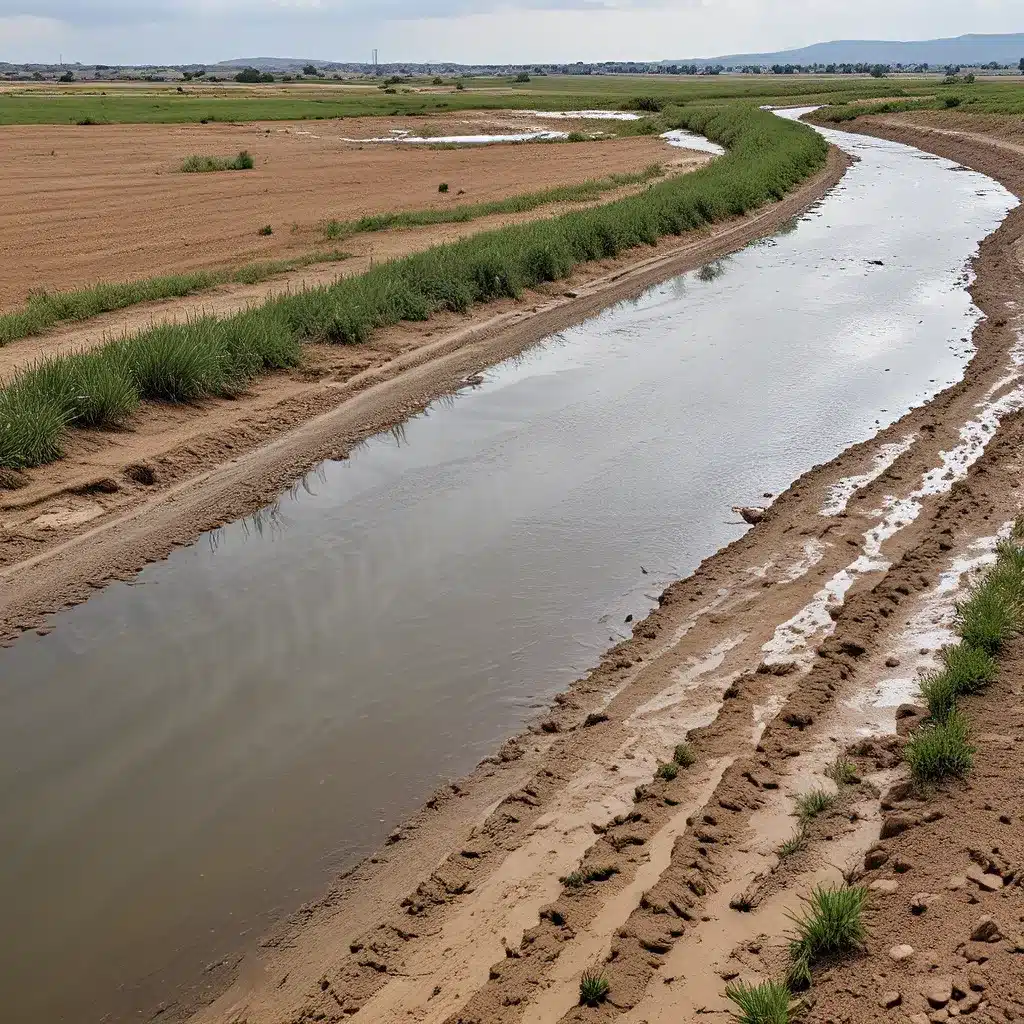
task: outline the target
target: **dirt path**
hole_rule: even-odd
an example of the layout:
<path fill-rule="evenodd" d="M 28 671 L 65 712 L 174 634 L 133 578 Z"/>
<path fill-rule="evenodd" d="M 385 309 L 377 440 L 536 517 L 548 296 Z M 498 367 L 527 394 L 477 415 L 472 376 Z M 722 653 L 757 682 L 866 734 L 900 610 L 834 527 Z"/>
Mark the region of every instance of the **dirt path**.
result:
<path fill-rule="evenodd" d="M 989 318 L 975 331 L 976 354 L 963 380 L 871 441 L 810 472 L 775 501 L 762 523 L 663 594 L 659 608 L 566 694 L 533 730 L 509 742 L 470 777 L 444 790 L 370 858 L 244 962 L 236 982 L 193 1018 L 197 1023 L 338 1021 L 355 1014 L 368 1020 L 500 1024 L 607 1020 L 667 1024 L 711 1014 L 725 1021 L 724 979 L 761 977 L 778 966 L 789 913 L 815 882 L 840 879 L 877 839 L 882 812 L 877 795 L 899 778 L 896 714 L 946 641 L 958 590 L 991 555 L 997 533 L 1020 510 L 1024 431 L 1024 276 L 1020 271 L 1024 216 L 1019 208 L 981 247 L 973 295 Z M 782 859 L 777 847 L 794 829 L 793 798 L 815 785 L 835 788 L 825 775 L 828 764 L 858 738 L 858 782 L 812 825 L 805 848 Z M 851 979 L 835 971 L 834 1004 L 820 1004 L 815 1020 L 868 1021 L 878 1017 L 881 979 L 877 966 Z M 956 807 L 954 846 L 979 829 L 994 843 L 1012 841 L 984 803 L 984 795 L 1016 782 L 998 775 Z M 1019 193 L 1024 190 L 1024 159 L 950 137 L 941 144 Z M 609 999 L 598 1008 L 578 1008 L 580 974 L 597 964 L 611 983 Z M 991 723 L 997 771 L 1012 771 L 1019 720 Z M 685 738 L 697 759 L 674 778 L 658 778 L 655 770 Z M 937 918 L 928 918 L 936 971 L 946 963 Z M 901 926 L 902 902 L 885 911 L 884 936 Z M 933 139 L 889 128 L 928 148 Z M 938 874 L 928 869 L 922 883 L 937 888 Z M 480 792 L 496 800 L 481 814 Z M 921 857 L 920 847 L 907 847 L 907 862 Z M 169 1014 L 185 1016 L 186 999 Z M 1011 679 L 1006 699 L 1019 697 Z"/>
<path fill-rule="evenodd" d="M 489 215 L 466 223 L 454 223 L 360 234 L 341 243 L 349 257 L 343 261 L 318 264 L 278 276 L 255 285 L 227 285 L 189 297 L 140 304 L 79 323 L 72 323 L 39 336 L 24 338 L 0 348 L 0 383 L 10 379 L 13 373 L 43 357 L 95 348 L 109 340 L 164 322 L 181 322 L 204 315 L 228 316 L 279 295 L 333 284 L 341 278 L 363 274 L 376 263 L 402 257 L 482 232 L 553 217 L 570 210 L 581 210 L 638 192 L 644 186 L 626 186 L 594 202 L 548 205 L 526 213 Z M 670 151 L 669 157 L 659 161 L 669 175 L 684 174 L 703 166 L 712 158 L 702 154 L 676 155 Z"/>
<path fill-rule="evenodd" d="M 400 421 L 486 367 L 664 279 L 724 255 L 773 230 L 821 196 L 844 173 L 846 159 L 834 151 L 826 170 L 781 202 L 748 217 L 582 269 L 576 279 L 517 300 L 490 304 L 465 316 L 451 315 L 382 332 L 366 345 L 310 347 L 309 360 L 299 372 L 268 377 L 239 400 L 206 402 L 199 408 L 148 404 L 125 433 L 74 431 L 64 460 L 26 474 L 21 489 L 0 493 L 0 588 L 0 638 L 8 640 L 62 605 L 79 602 L 105 582 L 133 574 L 146 563 L 218 525 L 258 509 L 320 460 L 342 457 L 359 441 Z"/>

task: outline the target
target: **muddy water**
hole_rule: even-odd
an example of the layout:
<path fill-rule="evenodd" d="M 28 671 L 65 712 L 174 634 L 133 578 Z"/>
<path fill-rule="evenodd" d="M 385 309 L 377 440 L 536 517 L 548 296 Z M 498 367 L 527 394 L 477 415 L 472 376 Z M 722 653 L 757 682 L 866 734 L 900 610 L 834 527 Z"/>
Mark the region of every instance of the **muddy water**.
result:
<path fill-rule="evenodd" d="M 644 615 L 662 588 L 745 529 L 728 510 L 782 489 L 801 472 L 865 438 L 961 375 L 976 314 L 964 289 L 965 262 L 1016 201 L 995 182 L 895 144 L 830 133 L 860 159 L 833 194 L 786 232 L 617 307 L 484 374 L 484 382 L 358 450 L 347 462 L 326 464 L 259 517 L 226 528 L 54 620 L 55 631 L 0 653 L 0 902 L 5 914 L 0 961 L 3 1019 L 12 1021 L 125 1019 L 168 998 L 210 962 L 255 940 L 273 917 L 319 891 L 331 874 L 369 851 L 442 780 L 465 771 L 594 661 L 610 639 L 623 635 L 625 614 Z"/>

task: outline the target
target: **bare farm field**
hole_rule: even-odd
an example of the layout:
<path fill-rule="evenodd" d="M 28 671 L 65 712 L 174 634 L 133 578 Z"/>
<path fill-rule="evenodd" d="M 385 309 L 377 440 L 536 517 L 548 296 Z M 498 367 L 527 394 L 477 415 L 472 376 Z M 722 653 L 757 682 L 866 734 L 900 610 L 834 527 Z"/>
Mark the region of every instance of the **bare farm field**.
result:
<path fill-rule="evenodd" d="M 617 174 L 638 172 L 653 163 L 670 163 L 681 155 L 656 138 L 631 138 L 585 143 L 441 148 L 344 141 L 387 137 L 393 129 L 428 131 L 436 136 L 523 130 L 523 121 L 476 116 L 467 121 L 450 118 L 359 118 L 325 122 L 249 124 L 14 126 L 0 127 L 0 177 L 6 184 L 0 204 L 0 257 L 7 269 L 0 287 L 0 312 L 19 307 L 31 291 L 69 289 L 259 260 L 297 257 L 325 244 L 319 227 L 330 219 L 345 221 L 373 214 L 481 203 Z M 190 155 L 232 157 L 244 149 L 253 154 L 253 170 L 204 174 L 180 174 L 180 166 Z M 272 235 L 257 234 L 268 225 Z"/>

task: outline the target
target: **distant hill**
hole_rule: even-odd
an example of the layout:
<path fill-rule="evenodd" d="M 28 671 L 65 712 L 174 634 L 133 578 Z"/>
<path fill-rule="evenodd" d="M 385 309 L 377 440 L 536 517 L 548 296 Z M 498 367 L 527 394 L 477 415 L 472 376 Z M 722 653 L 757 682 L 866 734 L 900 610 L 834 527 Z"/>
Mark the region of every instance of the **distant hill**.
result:
<path fill-rule="evenodd" d="M 890 64 L 981 65 L 995 61 L 1004 64 L 1016 64 L 1024 55 L 1024 33 L 997 35 L 970 34 L 953 38 L 903 42 L 896 41 L 842 40 L 819 43 L 796 49 L 767 53 L 734 54 L 708 58 L 662 61 L 664 65 L 683 64 L 738 66 L 786 64 L 803 65 L 842 63 Z"/>

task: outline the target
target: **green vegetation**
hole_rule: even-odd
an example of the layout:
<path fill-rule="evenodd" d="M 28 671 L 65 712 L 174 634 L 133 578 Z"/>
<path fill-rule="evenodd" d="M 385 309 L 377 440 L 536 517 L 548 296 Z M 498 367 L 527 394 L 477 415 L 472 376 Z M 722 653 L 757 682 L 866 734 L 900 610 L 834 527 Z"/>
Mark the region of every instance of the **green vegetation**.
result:
<path fill-rule="evenodd" d="M 273 235 L 273 227 L 270 225 L 265 225 L 258 230 L 257 234 L 262 237 L 268 237 Z"/>
<path fill-rule="evenodd" d="M 187 158 L 181 165 L 179 169 L 182 173 L 206 173 L 235 170 L 248 170 L 254 168 L 254 159 L 248 151 L 243 150 L 236 156 L 232 158 L 225 158 L 193 155 Z"/>
<path fill-rule="evenodd" d="M 660 764 L 656 773 L 657 778 L 667 781 L 673 781 L 678 775 L 679 771 L 679 767 L 674 761 Z"/>
<path fill-rule="evenodd" d="M 360 276 L 343 279 L 332 285 L 277 298 L 253 310 L 222 320 L 205 322 L 203 330 L 218 353 L 247 353 L 252 334 L 267 334 L 292 347 L 305 340 L 352 344 L 365 341 L 375 330 L 404 321 L 421 321 L 440 311 L 463 312 L 479 302 L 520 295 L 525 288 L 566 278 L 577 266 L 744 213 L 781 197 L 823 164 L 828 150 L 825 141 L 811 129 L 748 106 L 733 106 L 678 110 L 671 115 L 677 126 L 699 132 L 727 147 L 727 154 L 693 173 L 665 180 L 640 193 L 595 208 L 567 213 L 555 218 L 485 233 L 379 265 Z M 34 410 L 15 399 L 23 385 L 20 376 L 0 393 L 0 468 L 21 468 L 59 458 L 62 431 L 75 420 L 55 396 L 52 408 L 59 410 L 41 444 L 27 439 L 36 433 Z M 132 347 L 138 361 L 147 345 L 164 352 L 163 331 L 193 331 L 194 326 L 150 329 L 117 344 Z M 239 375 L 229 366 L 199 390 L 216 395 Z M 141 397 L 163 397 L 140 390 Z"/>
<path fill-rule="evenodd" d="M 140 94 L 132 90 L 88 90 L 79 88 L 57 95 L 25 89 L 0 96 L 0 124 L 74 124 L 88 117 L 96 123 L 177 123 L 328 119 L 358 116 L 441 114 L 468 110 L 535 109 L 544 110 L 619 109 L 640 99 L 663 108 L 673 105 L 703 105 L 745 100 L 754 105 L 771 103 L 810 104 L 821 103 L 844 104 L 851 100 L 898 96 L 929 96 L 944 88 L 934 78 L 887 80 L 860 79 L 847 76 L 786 76 L 764 75 L 735 78 L 720 76 L 592 76 L 533 76 L 529 83 L 513 83 L 506 77 L 464 79 L 457 82 L 454 91 L 438 92 L 427 78 L 421 84 L 430 90 L 388 93 L 362 84 L 326 84 L 314 95 L 282 85 L 258 95 L 205 84 L 200 92 L 177 93 L 175 87 L 155 87 Z M 984 104 L 1024 104 L 1019 86 L 981 83 L 970 88 L 971 99 Z"/>
<path fill-rule="evenodd" d="M 560 880 L 565 887 L 572 889 L 581 889 L 586 883 L 586 879 L 584 875 L 581 871 L 577 870 L 569 874 Z"/>
<path fill-rule="evenodd" d="M 767 981 L 752 987 L 742 982 L 730 984 L 726 987 L 726 997 L 738 1006 L 735 1015 L 741 1024 L 789 1024 L 792 997 L 789 989 L 785 985 L 775 982 Z"/>
<path fill-rule="evenodd" d="M 442 194 L 447 194 L 449 191 L 449 187 L 448 183 L 441 183 L 438 187 L 438 192 Z"/>
<path fill-rule="evenodd" d="M 789 976 L 790 987 L 794 989 L 810 986 L 812 967 L 825 958 L 846 955 L 861 947 L 866 937 L 863 914 L 868 901 L 868 891 L 865 886 L 814 888 L 808 900 L 808 905 L 803 914 L 792 918 L 795 928 L 795 935 L 790 945 L 791 961 Z"/>
<path fill-rule="evenodd" d="M 926 786 L 936 783 L 948 777 L 963 778 L 972 770 L 975 748 L 970 745 L 970 729 L 966 717 L 958 710 L 949 710 L 944 717 L 918 729 L 905 747 L 904 755 L 916 783 Z"/>
<path fill-rule="evenodd" d="M 996 567 L 981 584 L 973 589 L 966 601 L 957 605 L 956 630 L 965 645 L 990 655 L 998 654 L 1006 642 L 1019 631 L 1022 616 L 1021 597 L 1021 567 L 1011 562 L 1004 561 L 1005 553 Z"/>
<path fill-rule="evenodd" d="M 674 751 L 673 759 L 676 764 L 683 768 L 688 768 L 695 764 L 697 759 L 692 747 L 688 742 L 684 742 L 677 745 Z"/>
<path fill-rule="evenodd" d="M 660 165 L 651 165 L 643 171 L 630 174 L 614 174 L 602 179 L 592 179 L 576 185 L 569 185 L 484 203 L 462 205 L 450 208 L 400 212 L 367 216 L 354 221 L 344 222 L 333 220 L 326 223 L 323 229 L 325 237 L 332 240 L 347 238 L 359 233 L 446 223 L 463 223 L 491 215 L 528 212 L 543 206 L 559 203 L 585 203 L 599 198 L 607 193 L 627 186 L 646 183 L 662 177 L 664 172 Z M 448 185 L 442 183 L 438 192 L 447 191 Z"/>
<path fill-rule="evenodd" d="M 837 786 L 841 788 L 856 782 L 858 777 L 854 764 L 845 758 L 840 756 L 833 762 L 828 767 L 825 774 L 836 783 Z"/>
<path fill-rule="evenodd" d="M 347 253 L 325 250 L 297 260 L 251 262 L 233 269 L 213 271 L 197 271 L 185 274 L 157 277 L 135 282 L 96 285 L 89 288 L 60 293 L 39 292 L 30 296 L 25 307 L 17 312 L 0 315 L 0 347 L 20 338 L 41 334 L 64 322 L 78 321 L 145 302 L 182 297 L 230 283 L 255 284 L 282 273 L 315 263 L 338 261 L 347 258 Z"/>
<path fill-rule="evenodd" d="M 783 842 L 778 848 L 777 855 L 781 861 L 799 852 L 805 848 L 807 843 L 807 837 L 804 823 L 802 821 L 796 829 L 791 837 Z"/>
<path fill-rule="evenodd" d="M 109 343 L 91 352 L 45 359 L 19 372 L 0 393 L 0 466 L 13 469 L 27 468 L 60 458 L 65 430 L 70 426 L 107 428 L 122 425 L 141 400 L 190 401 L 211 396 L 236 396 L 252 378 L 269 370 L 296 365 L 300 354 L 299 344 L 282 317 L 248 312 L 228 322 L 205 317 L 182 324 L 163 324 L 136 336 Z"/>
<path fill-rule="evenodd" d="M 971 745 L 969 721 L 958 708 L 959 698 L 979 692 L 995 680 L 997 669 L 995 658 L 1009 639 L 1019 633 L 1024 623 L 1024 547 L 1020 546 L 1022 524 L 1018 521 L 1014 526 L 1011 540 L 998 544 L 996 564 L 956 608 L 955 628 L 961 643 L 943 650 L 944 669 L 922 681 L 921 692 L 929 708 L 930 721 L 915 732 L 903 751 L 914 781 L 924 788 L 948 778 L 963 778 L 972 771 L 976 749 Z"/>
<path fill-rule="evenodd" d="M 580 982 L 580 1004 L 595 1007 L 606 1000 L 610 990 L 610 984 L 606 976 L 597 968 L 590 968 L 583 972 Z"/>
<path fill-rule="evenodd" d="M 822 789 L 814 789 L 797 797 L 795 803 L 798 816 L 803 821 L 809 821 L 828 810 L 836 802 L 836 796 Z"/>

